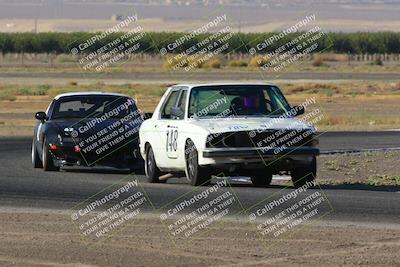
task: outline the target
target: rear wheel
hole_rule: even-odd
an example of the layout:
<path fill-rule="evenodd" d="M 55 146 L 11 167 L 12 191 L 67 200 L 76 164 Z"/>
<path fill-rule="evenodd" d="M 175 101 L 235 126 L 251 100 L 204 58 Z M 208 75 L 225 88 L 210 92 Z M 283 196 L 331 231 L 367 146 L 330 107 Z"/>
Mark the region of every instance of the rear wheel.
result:
<path fill-rule="evenodd" d="M 264 187 L 269 186 L 272 180 L 272 172 L 268 170 L 264 169 L 258 169 L 260 170 L 256 170 L 249 174 L 252 182 L 254 186 L 259 187 Z"/>
<path fill-rule="evenodd" d="M 207 185 L 210 183 L 211 177 L 211 172 L 205 168 L 200 166 L 198 163 L 198 152 L 194 144 L 191 140 L 188 140 L 186 144 L 185 151 L 185 159 L 186 165 L 185 170 L 186 176 L 190 183 L 195 186 L 203 185 Z"/>
<path fill-rule="evenodd" d="M 160 180 L 159 178 L 162 174 L 156 164 L 154 153 L 151 146 L 149 145 L 147 149 L 145 160 L 145 172 L 149 182 L 152 183 L 162 183 L 167 182 L 164 180 Z"/>
<path fill-rule="evenodd" d="M 295 188 L 299 188 L 307 183 L 314 183 L 314 182 L 316 175 L 317 166 L 316 165 L 316 157 L 313 157 L 313 158 L 309 164 L 304 166 L 298 167 L 292 170 L 291 173 L 292 181 Z"/>
<path fill-rule="evenodd" d="M 59 167 L 55 166 L 52 156 L 49 150 L 49 145 L 45 139 L 43 143 L 42 154 L 42 162 L 43 170 L 46 171 L 58 171 L 59 169 Z"/>
<path fill-rule="evenodd" d="M 42 162 L 40 159 L 39 155 L 38 155 L 36 146 L 34 141 L 34 139 L 32 143 L 31 156 L 32 160 L 32 164 L 34 168 L 41 168 L 43 167 Z"/>

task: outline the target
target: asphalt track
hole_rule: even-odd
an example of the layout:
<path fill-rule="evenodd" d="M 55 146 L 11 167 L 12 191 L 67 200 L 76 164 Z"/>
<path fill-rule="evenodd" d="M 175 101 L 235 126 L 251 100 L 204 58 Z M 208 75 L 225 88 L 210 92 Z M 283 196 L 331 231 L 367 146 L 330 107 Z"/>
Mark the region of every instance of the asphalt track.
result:
<path fill-rule="evenodd" d="M 31 137 L 1 137 L 0 142 L 0 207 L 46 208 L 55 209 L 70 209 L 76 205 L 113 184 L 124 184 L 121 179 L 131 179 L 131 173 L 107 169 L 82 169 L 76 167 L 58 172 L 45 172 L 40 169 L 33 169 L 30 160 Z M 397 224 L 400 220 L 400 188 L 379 188 L 339 185 L 306 190 L 306 194 L 312 194 L 317 191 L 323 193 L 327 201 L 321 209 L 322 220 L 343 222 Z M 351 133 L 335 132 L 321 134 L 320 147 L 322 151 L 343 148 L 369 148 L 400 147 L 400 132 L 355 132 Z M 148 184 L 139 168 L 135 175 L 153 205 L 148 207 L 148 212 L 163 213 L 165 204 L 175 200 L 182 196 L 189 197 L 208 187 L 194 188 L 187 184 L 185 180 L 176 178 L 168 180 L 167 184 Z M 280 198 L 285 194 L 292 192 L 294 188 L 286 188 L 279 186 L 274 186 L 267 188 L 253 188 L 249 182 L 237 181 L 233 179 L 229 188 L 219 190 L 232 190 L 242 205 L 235 208 L 234 213 L 246 214 L 252 211 L 254 207 L 259 207 L 268 201 Z M 193 205 L 192 209 L 199 206 Z"/>
<path fill-rule="evenodd" d="M 208 72 L 186 72 L 182 71 L 158 72 L 145 72 L 123 73 L 88 73 L 83 71 L 75 73 L 59 73 L 39 72 L 35 73 L 29 72 L 14 72 L 0 73 L 0 77 L 9 80 L 20 79 L 38 80 L 40 81 L 52 79 L 59 80 L 98 80 L 98 79 L 111 81 L 128 80 L 134 80 L 138 82 L 151 82 L 164 83 L 189 82 L 226 81 L 230 80 L 239 81 L 282 80 L 341 80 L 348 81 L 355 80 L 378 81 L 383 81 L 398 80 L 398 73 L 348 73 L 326 72 L 264 72 L 258 71 L 246 72 L 242 71 L 238 72 L 231 71 L 223 72 L 218 71 Z"/>

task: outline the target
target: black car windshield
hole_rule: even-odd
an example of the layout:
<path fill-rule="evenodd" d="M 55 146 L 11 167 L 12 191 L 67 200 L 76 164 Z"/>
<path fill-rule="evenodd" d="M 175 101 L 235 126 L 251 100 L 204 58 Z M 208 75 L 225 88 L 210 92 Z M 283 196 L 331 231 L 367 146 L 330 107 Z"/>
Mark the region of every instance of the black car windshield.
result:
<path fill-rule="evenodd" d="M 279 116 L 290 110 L 290 106 L 278 87 L 267 85 L 222 85 L 220 86 L 203 86 L 191 89 L 191 92 L 189 106 L 189 112 L 188 116 L 192 118 L 229 117 L 240 116 Z"/>
<path fill-rule="evenodd" d="M 107 118 L 122 118 L 137 110 L 136 106 L 133 100 L 130 98 L 118 96 L 89 95 L 83 95 L 81 96 L 67 96 L 59 99 L 55 102 L 51 117 L 51 119 L 87 118 L 95 118 L 107 114 Z"/>

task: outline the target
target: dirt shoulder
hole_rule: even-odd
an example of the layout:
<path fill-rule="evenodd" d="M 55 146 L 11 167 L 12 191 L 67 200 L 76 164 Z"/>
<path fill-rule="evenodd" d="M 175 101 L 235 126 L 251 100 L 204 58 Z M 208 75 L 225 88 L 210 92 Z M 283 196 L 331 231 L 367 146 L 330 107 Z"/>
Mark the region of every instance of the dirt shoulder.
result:
<path fill-rule="evenodd" d="M 111 236 L 104 242 L 94 246 L 84 242 L 67 214 L 46 211 L 36 212 L 2 210 L 0 217 L 0 266 L 167 266 L 287 266 L 291 265 L 306 266 L 320 266 L 322 262 L 326 266 L 361 265 L 394 266 L 400 264 L 400 228 L 372 227 L 366 227 L 351 225 L 306 225 L 280 239 L 262 239 L 254 230 L 254 226 L 240 221 L 224 221 L 216 226 L 212 225 L 206 234 L 191 241 L 181 240 L 172 244 L 170 238 L 165 233 L 165 228 L 155 216 L 138 219 Z"/>
<path fill-rule="evenodd" d="M 347 184 L 352 185 L 361 184 L 359 185 L 380 186 L 400 186 L 400 167 L 398 163 L 400 156 L 400 151 L 378 151 L 376 152 L 369 152 L 345 154 L 341 154 L 325 155 L 318 157 L 318 183 L 324 185 L 343 185 Z"/>

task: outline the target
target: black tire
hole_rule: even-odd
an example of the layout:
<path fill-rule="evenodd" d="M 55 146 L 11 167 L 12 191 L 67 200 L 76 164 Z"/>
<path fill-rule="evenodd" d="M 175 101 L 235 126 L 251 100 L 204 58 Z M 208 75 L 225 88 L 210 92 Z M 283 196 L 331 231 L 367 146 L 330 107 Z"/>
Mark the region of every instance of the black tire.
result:
<path fill-rule="evenodd" d="M 31 152 L 32 164 L 34 168 L 41 168 L 43 167 L 42 162 L 37 151 L 36 144 L 35 146 L 35 142 L 33 139 L 32 143 Z"/>
<path fill-rule="evenodd" d="M 211 172 L 205 168 L 198 165 L 198 152 L 194 144 L 191 140 L 188 140 L 186 144 L 185 151 L 185 164 L 186 162 L 185 170 L 185 174 L 191 185 L 195 186 L 204 185 L 209 185 L 211 180 Z"/>
<path fill-rule="evenodd" d="M 317 166 L 316 161 L 316 157 L 313 157 L 312 161 L 307 165 L 296 168 L 291 171 L 291 175 L 293 184 L 295 188 L 298 188 L 310 182 L 313 183 L 316 177 Z"/>
<path fill-rule="evenodd" d="M 265 187 L 269 186 L 272 180 L 272 176 L 273 176 L 271 171 L 264 169 L 258 169 L 260 170 L 256 170 L 249 174 L 252 182 L 254 186 L 259 187 Z"/>
<path fill-rule="evenodd" d="M 145 163 L 145 173 L 147 177 L 149 183 L 164 183 L 167 181 L 165 180 L 160 180 L 159 178 L 162 174 L 162 173 L 157 166 L 154 155 L 154 153 L 151 146 L 149 145 L 146 150 Z"/>
<path fill-rule="evenodd" d="M 54 165 L 54 162 L 51 154 L 49 150 L 49 145 L 46 140 L 43 141 L 42 156 L 42 167 L 44 171 L 59 171 L 60 167 Z"/>

